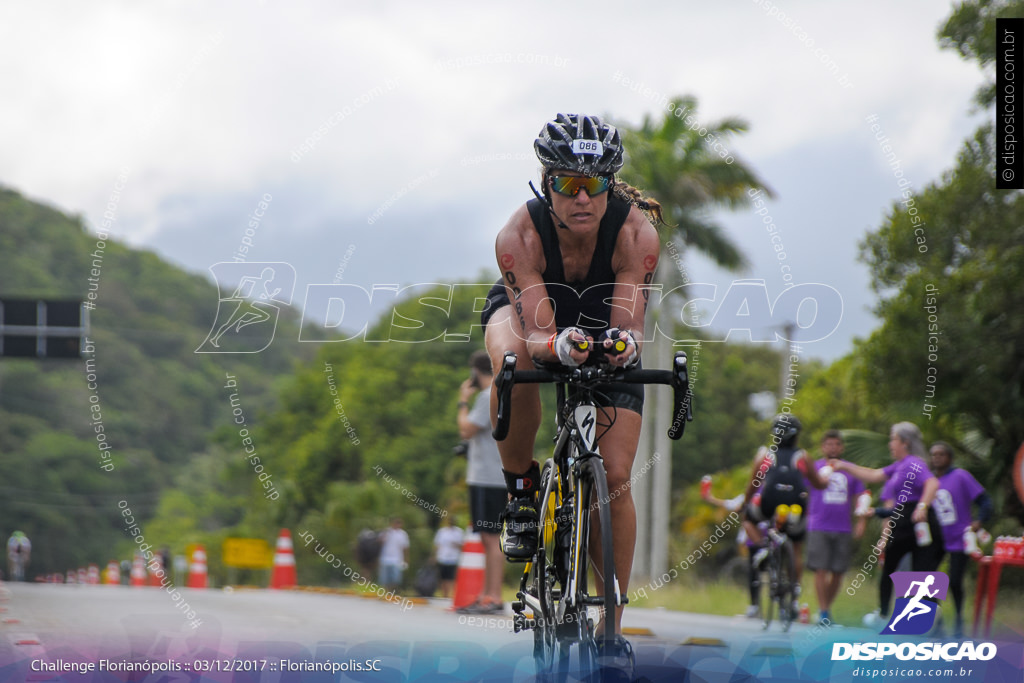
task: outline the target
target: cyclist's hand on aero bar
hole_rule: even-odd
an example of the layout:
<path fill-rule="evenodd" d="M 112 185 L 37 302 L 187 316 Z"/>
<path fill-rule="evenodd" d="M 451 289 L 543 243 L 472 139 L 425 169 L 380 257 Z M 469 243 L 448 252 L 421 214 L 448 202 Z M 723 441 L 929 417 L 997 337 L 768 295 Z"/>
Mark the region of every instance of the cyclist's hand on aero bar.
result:
<path fill-rule="evenodd" d="M 617 328 L 610 328 L 601 335 L 601 344 L 606 355 L 607 362 L 614 366 L 628 368 L 634 366 L 638 360 L 638 346 L 635 338 L 631 332 Z"/>
<path fill-rule="evenodd" d="M 570 327 L 553 336 L 548 343 L 548 347 L 558 358 L 561 363 L 570 367 L 579 367 L 588 357 L 593 340 L 577 327 Z"/>

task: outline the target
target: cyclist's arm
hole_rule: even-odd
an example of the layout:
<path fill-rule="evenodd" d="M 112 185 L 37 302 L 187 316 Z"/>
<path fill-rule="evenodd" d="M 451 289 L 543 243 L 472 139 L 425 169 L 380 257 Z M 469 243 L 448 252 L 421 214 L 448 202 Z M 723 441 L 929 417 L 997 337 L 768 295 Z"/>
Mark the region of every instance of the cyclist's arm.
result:
<path fill-rule="evenodd" d="M 806 451 L 801 450 L 796 466 L 813 487 L 819 489 L 823 489 L 827 487 L 828 483 L 828 479 L 821 476 L 819 471 L 809 459 Z"/>
<path fill-rule="evenodd" d="M 525 206 L 517 211 L 498 235 L 495 247 L 496 257 L 512 308 L 512 328 L 526 344 L 529 355 L 534 360 L 556 363 L 560 360 L 547 343 L 557 331 L 554 313 L 543 278 L 543 272 L 546 266 L 541 241 L 534 228 L 528 211 Z M 571 355 L 579 364 L 586 360 L 588 353 L 574 350 Z"/>
<path fill-rule="evenodd" d="M 762 447 L 758 451 L 754 459 L 751 478 L 745 493 L 744 498 L 745 503 L 749 503 L 757 490 L 763 483 L 764 475 L 758 476 L 763 466 L 768 450 Z"/>
<path fill-rule="evenodd" d="M 658 260 L 660 245 L 656 230 L 639 209 L 632 207 L 618 238 L 612 263 L 616 278 L 609 323 L 609 327 L 628 330 L 637 341 L 637 353 L 641 352 L 645 325 L 645 315 L 649 302 L 650 290 Z M 631 351 L 627 350 L 622 360 L 626 360 Z"/>

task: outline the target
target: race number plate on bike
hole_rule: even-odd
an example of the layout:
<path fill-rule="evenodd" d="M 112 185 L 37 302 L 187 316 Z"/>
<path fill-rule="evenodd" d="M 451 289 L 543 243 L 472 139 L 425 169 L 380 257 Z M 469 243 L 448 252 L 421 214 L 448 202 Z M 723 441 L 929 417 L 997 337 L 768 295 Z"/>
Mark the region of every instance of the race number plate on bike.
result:
<path fill-rule="evenodd" d="M 596 450 L 595 444 L 596 430 L 596 407 L 592 405 L 583 405 L 575 408 L 574 415 L 575 421 L 581 437 L 585 444 L 588 451 L 592 451 Z"/>

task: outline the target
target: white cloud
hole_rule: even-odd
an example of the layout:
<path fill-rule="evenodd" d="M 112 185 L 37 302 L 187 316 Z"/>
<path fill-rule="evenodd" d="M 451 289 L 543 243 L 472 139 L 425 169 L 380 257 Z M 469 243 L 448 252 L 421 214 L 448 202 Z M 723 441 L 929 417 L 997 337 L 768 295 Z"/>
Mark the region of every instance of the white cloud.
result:
<path fill-rule="evenodd" d="M 657 105 L 611 80 L 616 70 L 668 96 L 689 93 L 700 98 L 702 120 L 739 115 L 752 127 L 731 146 L 754 169 L 785 168 L 785 176 L 765 178 L 788 188 L 773 210 L 788 217 L 789 240 L 813 243 L 821 222 L 799 210 L 814 199 L 804 194 L 823 175 L 860 201 L 866 215 L 879 216 L 895 193 L 873 139 L 863 117 L 876 112 L 918 186 L 938 176 L 977 121 L 965 113 L 981 75 L 975 67 L 937 49 L 934 29 L 951 8 L 935 2 L 784 3 L 805 42 L 756 3 L 712 4 L 655 2 L 631 6 L 599 1 L 586 7 L 534 2 L 494 5 L 447 2 L 424 4 L 383 3 L 353 8 L 324 0 L 300 4 L 202 3 L 133 5 L 112 0 L 83 4 L 22 4 L 0 8 L 0 59 L 11 96 L 0 112 L 0 182 L 97 219 L 121 167 L 131 166 L 132 177 L 122 199 L 119 233 L 139 245 L 173 243 L 172 227 L 205 220 L 227 197 L 243 214 L 259 194 L 273 191 L 281 225 L 293 226 L 292 239 L 308 239 L 336 216 L 368 216 L 397 190 L 422 174 L 437 170 L 437 177 L 409 192 L 376 227 L 408 242 L 423 238 L 411 207 L 427 212 L 449 205 L 465 206 L 474 225 L 454 225 L 444 234 L 493 234 L 516 205 L 530 196 L 525 182 L 537 176 L 531 141 L 543 122 L 559 111 L 593 111 L 636 123 Z M 849 261 L 864 224 L 842 225 L 831 244 Z M 861 266 L 851 265 L 847 284 L 855 308 L 870 303 Z M 296 164 L 290 155 L 327 120 L 349 109 Z M 198 271 L 216 260 L 200 240 L 180 256 Z M 480 264 L 436 262 L 437 278 L 490 266 L 488 253 Z M 844 167 L 866 149 L 875 164 L 870 177 L 851 175 Z M 836 158 L 804 162 L 808 149 L 835 149 Z M 819 47 L 842 71 L 834 76 L 812 51 Z M 740 232 L 735 238 L 755 254 L 764 245 Z M 287 202 L 276 193 L 304 188 L 303 199 Z M 844 89 L 836 80 L 843 74 L 854 86 Z M 157 111 L 150 137 L 141 136 Z"/>

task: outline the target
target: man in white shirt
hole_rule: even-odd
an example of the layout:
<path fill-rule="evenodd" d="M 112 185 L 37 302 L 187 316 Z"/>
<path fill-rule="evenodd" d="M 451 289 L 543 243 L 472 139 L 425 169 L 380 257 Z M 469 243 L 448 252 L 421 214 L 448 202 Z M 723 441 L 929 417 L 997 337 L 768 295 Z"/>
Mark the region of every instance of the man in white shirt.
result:
<path fill-rule="evenodd" d="M 381 585 L 389 589 L 396 589 L 401 585 L 403 572 L 408 566 L 408 549 L 410 544 L 408 535 L 402 527 L 402 522 L 401 518 L 396 517 L 392 519 L 391 527 L 382 533 L 382 542 L 379 563 L 379 580 Z"/>
<path fill-rule="evenodd" d="M 463 540 L 463 531 L 455 525 L 453 517 L 447 517 L 447 523 L 438 529 L 434 538 L 434 558 L 438 566 L 442 597 L 447 598 L 451 597 Z"/>

